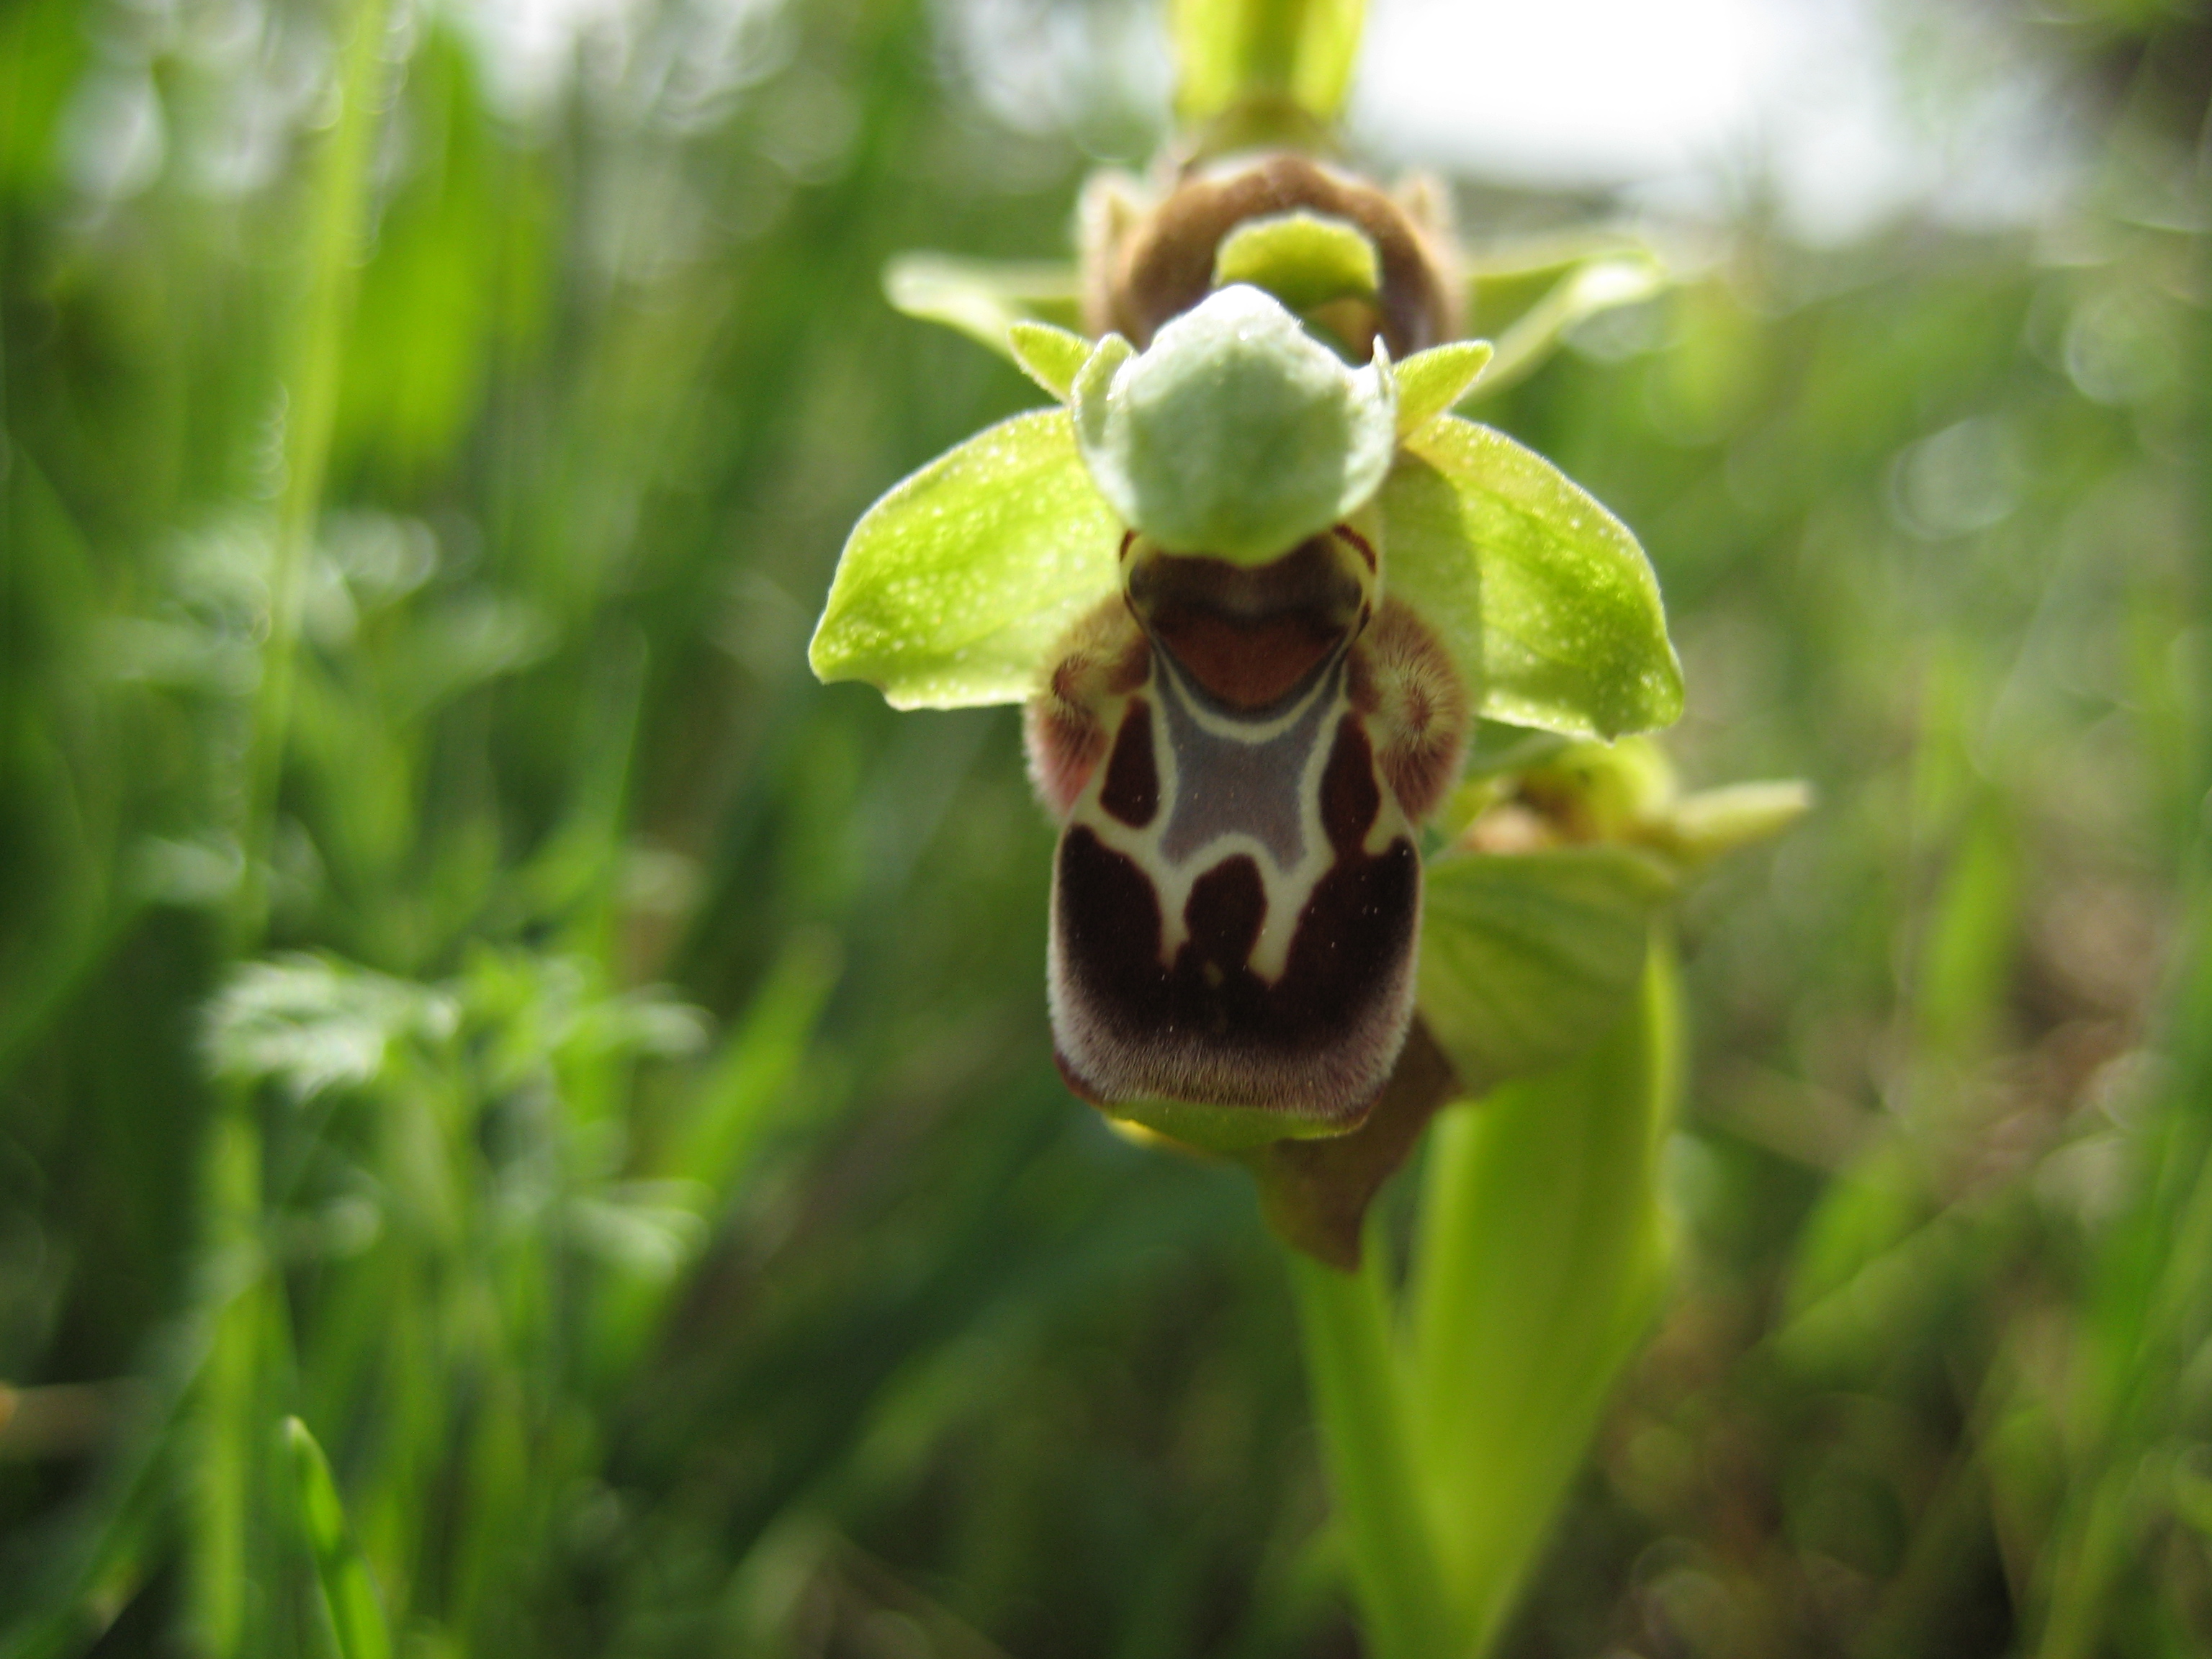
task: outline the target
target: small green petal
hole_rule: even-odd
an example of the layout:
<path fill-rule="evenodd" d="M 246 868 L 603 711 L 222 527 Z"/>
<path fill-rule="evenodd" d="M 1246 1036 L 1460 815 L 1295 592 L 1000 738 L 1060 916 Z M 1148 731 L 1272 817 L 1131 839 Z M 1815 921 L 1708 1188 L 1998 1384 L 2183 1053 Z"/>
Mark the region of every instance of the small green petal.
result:
<path fill-rule="evenodd" d="M 1294 311 L 1303 312 L 1339 299 L 1374 295 L 1381 287 L 1380 261 L 1373 241 L 1356 226 L 1346 221 L 1301 210 L 1248 221 L 1224 238 L 1217 254 L 1212 285 L 1219 288 L 1243 283 L 1263 289 Z"/>
<path fill-rule="evenodd" d="M 887 265 L 883 280 L 886 298 L 893 307 L 908 315 L 952 327 L 1006 357 L 1014 356 L 1007 333 L 1017 322 L 1036 321 L 1059 326 L 1074 326 L 1080 319 L 1079 284 L 1074 270 L 1068 265 L 1011 264 L 972 260 L 927 252 L 899 255 Z"/>
<path fill-rule="evenodd" d="M 1379 497 L 1385 521 L 1385 588 L 1413 606 L 1449 646 L 1485 718 L 1550 731 L 1606 738 L 1668 725 L 1680 715 L 1683 690 L 1653 571 L 1628 530 L 1549 463 L 1500 433 L 1445 415 L 1409 437 Z"/>
<path fill-rule="evenodd" d="M 1389 468 L 1395 441 L 1395 390 L 1385 355 L 1354 371 L 1310 336 L 1274 298 L 1241 283 L 1221 290 L 1164 326 L 1141 355 L 1109 336 L 1075 380 L 1073 405 L 1080 451 L 1100 490 L 1127 521 L 1171 552 L 1200 553 L 1247 564 L 1264 563 L 1351 514 L 1372 496 Z"/>
<path fill-rule="evenodd" d="M 1487 341 L 1461 341 L 1441 345 L 1414 354 L 1395 368 L 1398 399 L 1397 431 L 1401 440 L 1459 402 L 1482 375 L 1493 356 L 1493 348 Z"/>
<path fill-rule="evenodd" d="M 1107 442 L 1107 423 L 1113 384 L 1122 366 L 1139 355 L 1133 344 L 1119 333 L 1109 332 L 1097 341 L 1071 385 L 1070 400 L 1080 447 L 1087 453 L 1089 446 Z M 1084 433 L 1086 422 L 1091 425 L 1090 435 Z"/>
<path fill-rule="evenodd" d="M 1042 388 L 1065 404 L 1070 398 L 1074 380 L 1093 353 L 1093 343 L 1079 333 L 1044 324 L 1023 322 L 1012 325 L 1008 331 L 1008 344 L 1017 365 Z"/>
<path fill-rule="evenodd" d="M 1034 691 L 1048 652 L 1075 617 L 1117 590 L 1121 525 L 1090 480 L 1079 456 L 1067 413 L 1056 409 L 1018 416 L 971 439 L 899 484 L 864 514 L 845 545 L 808 658 L 823 681 L 860 679 L 876 684 L 897 708 L 952 708 L 1019 702 Z"/>
<path fill-rule="evenodd" d="M 1474 1088 L 1559 1063 L 1583 1049 L 1626 1014 L 1644 968 L 1650 920 L 1675 890 L 1674 880 L 1660 860 L 1629 848 L 1589 847 L 1519 854 L 1447 854 L 1427 866 L 1418 981 L 1420 1013 L 1440 1048 Z"/>

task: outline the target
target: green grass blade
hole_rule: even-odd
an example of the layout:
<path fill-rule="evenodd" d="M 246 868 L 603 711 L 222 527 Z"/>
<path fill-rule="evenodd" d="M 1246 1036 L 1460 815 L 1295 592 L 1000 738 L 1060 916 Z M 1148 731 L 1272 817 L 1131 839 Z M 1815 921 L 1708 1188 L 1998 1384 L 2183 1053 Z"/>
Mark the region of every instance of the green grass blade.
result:
<path fill-rule="evenodd" d="M 278 780 L 290 714 L 307 567 L 317 526 L 337 404 L 345 331 L 351 315 L 368 216 L 369 169 L 381 107 L 380 88 L 388 71 L 388 0 L 356 0 L 342 64 L 338 117 L 322 149 L 311 188 L 308 288 L 299 333 L 285 379 L 283 471 L 269 595 L 270 617 L 247 753 L 243 842 L 248 858 L 240 923 L 244 939 L 258 939 L 267 904 L 265 867 Z"/>
<path fill-rule="evenodd" d="M 319 1583 L 343 1659 L 389 1659 L 393 1650 L 389 1630 L 366 1562 L 355 1542 L 326 1457 L 310 1431 L 299 1417 L 286 1418 L 282 1431 L 301 1526 L 314 1562 Z"/>
<path fill-rule="evenodd" d="M 1385 1275 L 1390 1251 L 1370 1237 L 1359 1273 L 1345 1273 L 1293 1251 L 1288 1256 L 1299 1313 L 1315 1413 L 1321 1428 L 1339 1522 L 1346 1536 L 1352 1571 L 1370 1651 L 1376 1659 L 1434 1659 L 1459 1652 L 1407 1429 Z"/>

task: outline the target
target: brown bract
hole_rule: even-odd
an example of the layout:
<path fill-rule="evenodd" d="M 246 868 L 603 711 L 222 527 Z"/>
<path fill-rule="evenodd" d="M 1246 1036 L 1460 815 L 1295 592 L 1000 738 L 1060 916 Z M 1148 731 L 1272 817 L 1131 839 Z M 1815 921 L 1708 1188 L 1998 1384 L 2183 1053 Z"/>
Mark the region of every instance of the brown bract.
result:
<path fill-rule="evenodd" d="M 1260 1186 L 1261 1205 L 1270 1225 L 1286 1243 L 1334 1267 L 1353 1272 L 1361 1264 L 1363 1222 L 1375 1195 L 1407 1158 L 1436 1111 L 1471 1092 L 1416 1015 L 1382 1094 L 1354 1131 L 1321 1139 L 1278 1140 L 1244 1156 Z"/>

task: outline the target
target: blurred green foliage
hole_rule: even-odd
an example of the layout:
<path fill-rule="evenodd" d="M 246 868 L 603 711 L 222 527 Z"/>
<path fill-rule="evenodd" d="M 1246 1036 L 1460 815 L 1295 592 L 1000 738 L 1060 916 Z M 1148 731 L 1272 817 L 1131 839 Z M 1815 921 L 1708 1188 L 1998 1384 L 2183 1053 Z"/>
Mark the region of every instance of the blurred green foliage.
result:
<path fill-rule="evenodd" d="M 1051 1066 L 1040 990 L 1048 849 L 1004 713 L 893 718 L 872 693 L 812 684 L 804 641 L 846 528 L 889 481 L 1036 395 L 1009 366 L 884 306 L 877 273 L 899 248 L 1052 257 L 1087 158 L 1072 140 L 994 125 L 931 11 L 903 0 L 722 8 L 654 0 L 532 106 L 445 10 L 403 9 L 385 46 L 356 295 L 331 333 L 338 374 L 274 817 L 255 823 L 251 724 L 267 662 L 288 434 L 342 8 L 228 0 L 15 0 L 0 19 L 0 1650 L 15 1654 L 362 1651 L 348 1560 L 365 1561 L 400 1654 L 1326 1655 L 1351 1644 L 1281 1273 L 1239 1173 L 1138 1152 L 1066 1097 Z M 2204 191 L 2195 154 L 2212 45 L 2187 13 L 2136 3 L 2039 9 L 2012 22 L 2091 111 L 2087 174 L 2063 220 L 2031 234 L 1911 224 L 1814 252 L 1747 210 L 1663 299 L 1586 325 L 1572 353 L 1486 410 L 1635 525 L 1662 573 L 1690 688 L 1673 751 L 1689 781 L 1809 774 L 1824 805 L 1779 848 L 1718 873 L 1682 926 L 1697 1050 L 1670 1167 L 1684 1267 L 1504 1648 L 1516 1655 L 2172 1654 L 2211 1645 L 2212 957 L 2203 946 Z M 1465 187 L 1466 229 L 1544 228 L 1601 206 Z M 1107 110 L 1079 124 L 1083 143 L 1139 158 L 1154 115 Z"/>

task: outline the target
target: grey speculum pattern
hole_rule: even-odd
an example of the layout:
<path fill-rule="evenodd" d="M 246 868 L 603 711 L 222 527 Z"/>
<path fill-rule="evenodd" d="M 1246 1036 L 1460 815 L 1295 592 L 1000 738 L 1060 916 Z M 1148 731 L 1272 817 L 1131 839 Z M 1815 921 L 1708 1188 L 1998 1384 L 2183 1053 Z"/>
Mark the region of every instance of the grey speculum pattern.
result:
<path fill-rule="evenodd" d="M 1166 652 L 1156 653 L 1160 705 L 1176 779 L 1170 818 L 1163 833 L 1161 853 L 1178 866 L 1222 836 L 1242 832 L 1253 836 L 1285 873 L 1297 867 L 1304 858 L 1304 780 L 1329 714 L 1338 706 L 1343 666 L 1340 651 L 1275 708 L 1254 714 L 1220 708 L 1219 714 L 1243 726 L 1262 726 L 1280 717 L 1280 708 L 1304 697 L 1306 703 L 1285 730 L 1261 740 L 1207 730 L 1193 707 L 1205 694 L 1190 685 Z"/>

